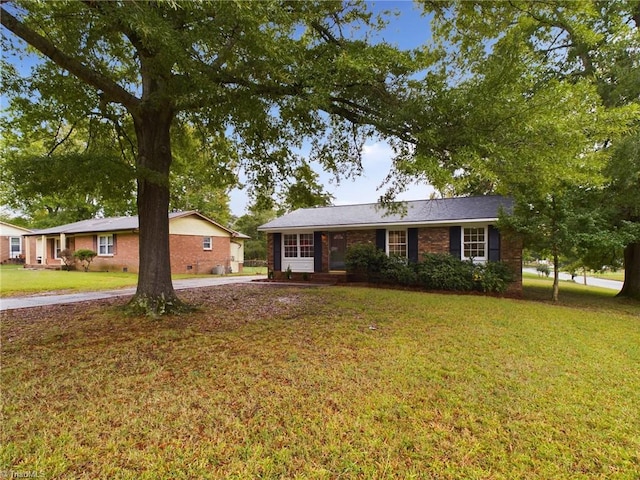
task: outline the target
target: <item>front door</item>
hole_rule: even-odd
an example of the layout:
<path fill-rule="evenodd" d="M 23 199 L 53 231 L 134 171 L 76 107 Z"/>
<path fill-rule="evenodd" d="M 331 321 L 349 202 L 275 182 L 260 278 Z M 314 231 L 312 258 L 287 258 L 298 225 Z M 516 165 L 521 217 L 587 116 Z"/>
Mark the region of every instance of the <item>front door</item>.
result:
<path fill-rule="evenodd" d="M 329 232 L 329 270 L 345 270 L 345 258 L 347 243 L 346 232 Z"/>

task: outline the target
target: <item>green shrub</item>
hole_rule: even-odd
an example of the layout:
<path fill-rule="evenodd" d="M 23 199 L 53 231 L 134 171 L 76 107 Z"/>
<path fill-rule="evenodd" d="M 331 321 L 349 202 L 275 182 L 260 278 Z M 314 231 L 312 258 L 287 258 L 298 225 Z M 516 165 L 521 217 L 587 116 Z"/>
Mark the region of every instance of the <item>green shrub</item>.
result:
<path fill-rule="evenodd" d="M 468 291 L 473 290 L 474 284 L 473 280 L 475 265 L 470 261 L 463 261 L 448 254 L 424 254 L 423 261 L 418 264 L 418 277 L 419 285 L 427 289 L 447 290 L 456 291 Z"/>
<path fill-rule="evenodd" d="M 539 264 L 536 269 L 539 275 L 544 275 L 549 278 L 551 271 L 548 265 L 544 264 Z"/>
<path fill-rule="evenodd" d="M 380 276 L 380 281 L 384 283 L 407 285 L 417 285 L 417 276 L 414 265 L 408 263 L 406 258 L 401 256 L 393 255 L 389 257 L 385 256 L 385 261 Z"/>
<path fill-rule="evenodd" d="M 513 281 L 513 274 L 506 264 L 499 262 L 489 262 L 482 264 L 475 264 L 470 260 L 460 260 L 448 254 L 425 254 L 422 261 L 416 264 L 408 263 L 406 258 L 397 256 L 388 256 L 371 244 L 350 246 L 346 254 L 346 267 L 348 272 L 358 274 L 369 282 L 415 286 L 430 290 L 469 291 L 495 292 L 502 293 L 508 288 L 509 283 Z"/>
<path fill-rule="evenodd" d="M 374 282 L 380 282 L 383 270 L 387 264 L 388 258 L 384 251 L 378 250 L 374 244 L 358 244 L 348 248 L 345 257 L 345 264 L 348 272 L 363 276 L 367 281 Z"/>
<path fill-rule="evenodd" d="M 97 255 L 95 251 L 88 249 L 78 249 L 74 254 L 75 259 L 79 260 L 83 266 L 85 272 L 88 272 L 90 264 Z"/>
<path fill-rule="evenodd" d="M 474 281 L 477 290 L 485 292 L 495 292 L 502 293 L 506 291 L 509 285 L 513 280 L 513 273 L 509 267 L 509 266 L 501 262 L 488 262 L 476 266 L 476 270 L 474 274 Z"/>
<path fill-rule="evenodd" d="M 62 259 L 64 264 L 64 270 L 70 271 L 75 269 L 75 259 L 73 251 L 70 249 L 62 249 L 58 254 L 58 258 Z"/>

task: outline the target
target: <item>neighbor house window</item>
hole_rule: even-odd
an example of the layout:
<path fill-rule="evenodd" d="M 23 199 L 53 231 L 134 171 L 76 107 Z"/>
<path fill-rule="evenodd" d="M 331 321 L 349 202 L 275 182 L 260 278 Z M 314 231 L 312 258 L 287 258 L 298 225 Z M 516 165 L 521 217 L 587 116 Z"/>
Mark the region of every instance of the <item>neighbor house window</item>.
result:
<path fill-rule="evenodd" d="M 15 258 L 19 257 L 22 252 L 21 245 L 21 237 L 10 237 L 10 258 Z"/>
<path fill-rule="evenodd" d="M 486 232 L 485 227 L 463 227 L 462 244 L 463 257 L 467 259 L 482 260 L 486 260 Z"/>
<path fill-rule="evenodd" d="M 212 238 L 210 237 L 203 237 L 203 250 L 212 250 Z"/>
<path fill-rule="evenodd" d="M 114 239 L 112 234 L 110 235 L 102 235 L 98 236 L 98 255 L 113 255 L 114 249 Z"/>
<path fill-rule="evenodd" d="M 55 260 L 60 258 L 60 253 L 66 246 L 64 247 L 62 246 L 59 238 L 55 238 L 57 239 L 54 239 L 54 256 Z"/>
<path fill-rule="evenodd" d="M 404 230 L 400 230 L 396 231 L 390 230 L 388 233 L 388 255 L 395 255 L 405 257 L 407 256 L 407 232 Z"/>
<path fill-rule="evenodd" d="M 314 256 L 314 244 L 313 233 L 308 234 L 283 234 L 284 257 L 288 258 L 306 258 Z"/>

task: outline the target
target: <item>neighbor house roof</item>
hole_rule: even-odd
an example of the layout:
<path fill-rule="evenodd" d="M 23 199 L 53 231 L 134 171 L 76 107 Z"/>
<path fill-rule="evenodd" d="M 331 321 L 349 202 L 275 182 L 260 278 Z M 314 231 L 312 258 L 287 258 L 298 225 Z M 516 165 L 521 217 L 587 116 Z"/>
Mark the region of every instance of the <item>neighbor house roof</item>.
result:
<path fill-rule="evenodd" d="M 297 210 L 278 218 L 259 227 L 259 231 L 276 231 L 311 228 L 356 228 L 371 227 L 383 225 L 413 225 L 459 223 L 466 223 L 486 221 L 493 221 L 498 218 L 501 208 L 510 211 L 512 207 L 512 199 L 500 196 L 477 196 L 411 201 L 405 202 L 406 212 L 388 213 L 386 209 L 378 203 L 308 208 Z"/>
<path fill-rule="evenodd" d="M 51 235 L 64 234 L 68 235 L 72 234 L 127 231 L 133 231 L 139 229 L 138 216 L 123 216 L 119 217 L 112 217 L 91 219 L 39 230 L 34 230 L 31 235 Z M 240 238 L 251 238 L 214 221 L 195 211 L 187 211 L 185 212 L 173 212 L 169 213 L 169 220 L 182 217 L 193 215 L 197 216 L 209 222 L 230 233 L 233 237 Z"/>

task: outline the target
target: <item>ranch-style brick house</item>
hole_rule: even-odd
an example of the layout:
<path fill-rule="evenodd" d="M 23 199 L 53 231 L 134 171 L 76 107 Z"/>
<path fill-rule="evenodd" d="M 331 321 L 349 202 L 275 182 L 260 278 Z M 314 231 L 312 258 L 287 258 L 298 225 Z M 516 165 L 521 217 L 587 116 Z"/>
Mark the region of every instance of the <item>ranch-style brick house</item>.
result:
<path fill-rule="evenodd" d="M 35 230 L 26 236 L 26 267 L 37 268 L 61 268 L 63 262 L 59 255 L 64 248 L 74 251 L 88 249 L 98 252 L 91 265 L 91 270 L 100 271 L 123 271 L 137 273 L 139 268 L 139 233 L 137 216 L 117 217 L 92 219 L 41 230 Z M 244 260 L 244 240 L 249 237 L 219 224 L 195 211 L 169 213 L 171 269 L 172 273 L 207 273 L 242 272 Z"/>
<path fill-rule="evenodd" d="M 501 233 L 495 226 L 501 210 L 510 211 L 512 207 L 512 199 L 500 196 L 476 196 L 413 201 L 405 202 L 406 213 L 390 213 L 378 204 L 366 204 L 322 207 L 299 209 L 260 226 L 259 230 L 267 233 L 268 249 L 268 267 L 276 279 L 282 278 L 289 269 L 293 278 L 327 278 L 330 274 L 338 281 L 346 281 L 345 262 L 345 253 L 352 244 L 370 243 L 389 254 L 399 254 L 407 257 L 408 261 L 417 262 L 424 253 L 448 253 L 462 259 L 471 259 L 475 262 L 502 261 L 512 268 L 516 278 L 509 291 L 518 292 L 522 290 L 522 242 Z"/>
<path fill-rule="evenodd" d="M 20 263 L 24 258 L 24 235 L 31 233 L 31 230 L 4 222 L 0 221 L 0 262 L 2 264 L 11 262 Z"/>

